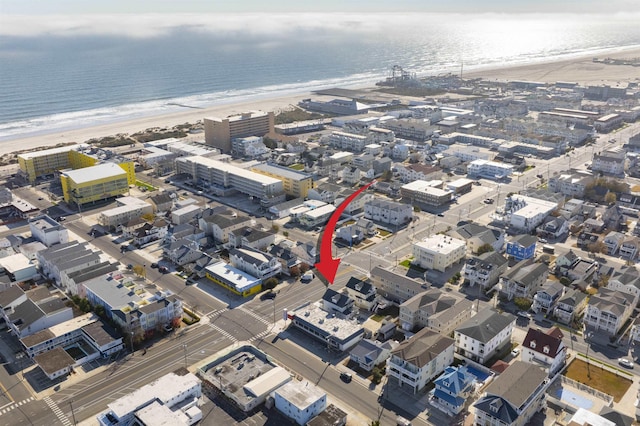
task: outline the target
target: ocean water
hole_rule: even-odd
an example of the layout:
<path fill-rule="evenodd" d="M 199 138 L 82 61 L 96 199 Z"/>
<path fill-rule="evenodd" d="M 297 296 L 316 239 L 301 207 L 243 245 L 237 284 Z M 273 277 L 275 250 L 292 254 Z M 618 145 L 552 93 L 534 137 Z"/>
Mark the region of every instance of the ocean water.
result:
<path fill-rule="evenodd" d="M 293 15 L 285 17 L 266 15 L 201 20 L 163 18 L 162 22 L 143 20 L 118 23 L 96 22 L 77 32 L 72 26 L 54 31 L 0 33 L 0 142 L 18 137 L 183 110 L 187 107 L 197 108 L 330 87 L 372 84 L 386 76 L 393 65 L 397 64 L 421 76 L 459 71 L 462 62 L 465 70 L 502 64 L 520 64 L 587 54 L 602 56 L 613 50 L 640 45 L 640 15 L 599 16 L 595 15 L 371 15 Z M 128 32 L 133 27 L 150 31 Z"/>

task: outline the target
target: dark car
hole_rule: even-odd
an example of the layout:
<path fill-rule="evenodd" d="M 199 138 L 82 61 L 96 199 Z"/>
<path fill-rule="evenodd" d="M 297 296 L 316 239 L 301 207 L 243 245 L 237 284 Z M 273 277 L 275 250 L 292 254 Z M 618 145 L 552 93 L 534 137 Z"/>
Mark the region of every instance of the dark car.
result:
<path fill-rule="evenodd" d="M 158 268 L 159 272 L 164 273 L 162 274 L 167 273 L 169 272 L 169 271 L 167 267 L 162 266 Z"/>
<path fill-rule="evenodd" d="M 132 264 L 128 264 L 127 267 L 128 270 L 132 270 L 133 269 L 133 265 Z"/>
<path fill-rule="evenodd" d="M 151 263 L 151 268 L 157 268 L 159 267 L 158 263 Z"/>
<path fill-rule="evenodd" d="M 262 299 L 260 300 L 275 299 L 276 297 L 276 293 L 272 291 L 270 291 L 262 294 L 260 298 Z"/>
<path fill-rule="evenodd" d="M 340 377 L 344 382 L 348 383 L 352 381 L 352 375 L 351 373 L 343 372 L 341 374 L 340 372 Z"/>

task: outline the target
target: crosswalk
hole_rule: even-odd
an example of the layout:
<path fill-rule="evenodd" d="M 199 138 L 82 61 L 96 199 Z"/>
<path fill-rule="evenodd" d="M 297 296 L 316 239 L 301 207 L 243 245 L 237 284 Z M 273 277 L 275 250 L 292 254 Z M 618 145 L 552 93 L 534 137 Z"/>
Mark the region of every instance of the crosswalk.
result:
<path fill-rule="evenodd" d="M 262 332 L 257 335 L 253 336 L 249 341 L 251 342 L 262 339 L 263 338 L 271 333 L 271 331 L 272 330 L 268 329 Z"/>
<path fill-rule="evenodd" d="M 207 325 L 225 337 L 229 339 L 234 342 L 236 342 L 239 340 L 238 339 L 226 331 L 219 327 L 211 323 L 207 324 Z"/>
<path fill-rule="evenodd" d="M 66 416 L 54 401 L 49 397 L 45 397 L 43 400 L 51 409 L 60 421 L 64 426 L 72 426 L 72 423 Z"/>
<path fill-rule="evenodd" d="M 33 401 L 36 399 L 33 397 L 31 397 L 24 400 L 18 402 L 14 402 L 0 409 L 0 415 L 7 413 L 12 410 L 18 408 L 18 407 L 28 403 L 29 402 Z"/>
<path fill-rule="evenodd" d="M 250 310 L 243 307 L 238 307 L 240 308 L 235 308 L 242 312 L 247 314 L 266 325 L 272 325 L 272 323 Z"/>

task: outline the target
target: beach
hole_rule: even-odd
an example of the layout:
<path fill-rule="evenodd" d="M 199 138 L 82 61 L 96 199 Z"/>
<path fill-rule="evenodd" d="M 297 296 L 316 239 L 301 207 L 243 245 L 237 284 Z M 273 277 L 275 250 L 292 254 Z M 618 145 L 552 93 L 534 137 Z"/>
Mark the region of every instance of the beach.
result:
<path fill-rule="evenodd" d="M 32 150 L 40 147 L 53 146 L 60 143 L 81 143 L 90 139 L 110 136 L 118 134 L 132 134 L 150 128 L 164 128 L 186 123 L 194 123 L 206 117 L 224 117 L 250 110 L 277 111 L 297 104 L 300 100 L 315 96 L 307 91 L 286 96 L 260 99 L 231 104 L 223 104 L 204 109 L 187 108 L 182 112 L 138 118 L 128 121 L 121 121 L 89 127 L 48 134 L 12 139 L 0 143 L 0 156 L 20 150 Z M 498 81 L 521 80 L 547 82 L 561 81 L 578 83 L 582 85 L 616 84 L 625 84 L 633 81 L 640 82 L 640 68 L 626 65 L 611 65 L 593 62 L 594 53 L 583 56 L 551 62 L 541 62 L 517 66 L 491 67 L 484 69 L 464 71 L 464 79 L 479 78 Z M 640 58 L 640 47 L 599 54 L 598 58 Z"/>

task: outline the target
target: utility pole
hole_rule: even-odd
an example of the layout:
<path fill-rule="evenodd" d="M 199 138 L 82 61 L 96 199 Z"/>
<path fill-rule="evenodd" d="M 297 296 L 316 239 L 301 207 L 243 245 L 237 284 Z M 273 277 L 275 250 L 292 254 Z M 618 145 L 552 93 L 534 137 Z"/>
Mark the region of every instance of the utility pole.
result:
<path fill-rule="evenodd" d="M 184 358 L 185 368 L 187 368 L 187 345 L 185 342 L 182 346 L 184 351 Z"/>
<path fill-rule="evenodd" d="M 72 403 L 73 402 L 72 398 L 69 402 L 72 414 L 73 424 L 75 426 L 77 423 L 75 417 L 75 415 Z"/>

